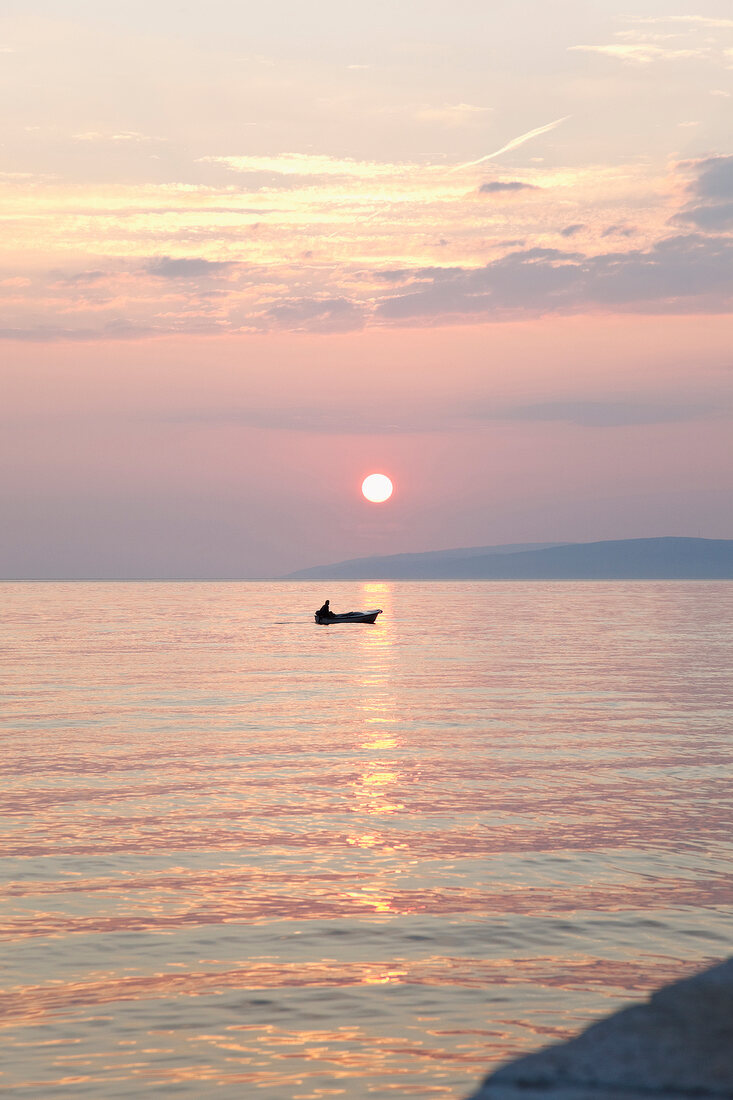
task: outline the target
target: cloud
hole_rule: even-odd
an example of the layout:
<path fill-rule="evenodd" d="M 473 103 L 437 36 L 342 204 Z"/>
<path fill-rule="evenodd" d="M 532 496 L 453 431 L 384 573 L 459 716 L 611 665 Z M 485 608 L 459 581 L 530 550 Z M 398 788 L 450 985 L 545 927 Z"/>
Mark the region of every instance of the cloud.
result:
<path fill-rule="evenodd" d="M 432 318 L 480 317 L 493 320 L 518 313 L 569 312 L 590 308 L 637 309 L 678 312 L 688 309 L 728 309 L 733 298 L 733 240 L 690 234 L 669 238 L 644 251 L 609 252 L 591 257 L 552 249 L 531 249 L 511 253 L 480 268 L 439 268 L 429 275 L 416 269 L 412 282 L 400 292 L 384 298 L 376 307 L 376 316 L 386 321 L 409 321 Z"/>
<path fill-rule="evenodd" d="M 601 237 L 605 238 L 614 236 L 627 238 L 636 234 L 636 230 L 632 227 L 616 224 L 609 226 L 601 232 Z"/>
<path fill-rule="evenodd" d="M 196 279 L 201 277 L 226 275 L 239 265 L 228 261 L 210 261 L 203 258 L 172 258 L 168 256 L 163 256 L 151 259 L 144 264 L 144 269 L 147 273 L 156 277 L 168 279 Z"/>
<path fill-rule="evenodd" d="M 718 232 L 733 228 L 733 200 L 732 202 L 692 207 L 677 215 L 671 220 L 673 224 L 691 224 L 704 231 Z"/>
<path fill-rule="evenodd" d="M 689 224 L 708 232 L 718 232 L 733 228 L 733 155 L 709 157 L 691 164 L 697 174 L 696 179 L 688 186 L 688 191 L 695 199 L 670 220 L 672 224 Z"/>
<path fill-rule="evenodd" d="M 486 114 L 492 112 L 493 108 L 464 103 L 452 105 L 447 104 L 441 107 L 425 107 L 418 109 L 415 113 L 415 118 L 422 121 L 442 123 L 450 126 L 470 124 L 480 119 Z"/>
<path fill-rule="evenodd" d="M 156 423 L 207 425 L 233 424 L 241 427 L 334 435 L 382 435 L 442 432 L 446 429 L 446 412 L 443 406 L 437 411 L 426 403 L 425 407 L 395 408 L 393 404 L 378 400 L 372 406 L 360 400 L 357 407 L 345 408 L 343 404 L 328 404 L 329 395 L 322 395 L 322 400 L 310 406 L 299 400 L 296 408 L 283 403 L 280 407 L 250 405 L 246 407 L 223 407 L 188 409 L 156 417 Z M 457 423 L 466 422 L 462 411 L 454 411 L 450 417 Z"/>
<path fill-rule="evenodd" d="M 55 177 L 44 173 L 40 173 L 17 171 L 0 171 L 0 180 L 23 184 L 50 180 Z"/>
<path fill-rule="evenodd" d="M 371 276 L 377 280 L 396 284 L 406 282 L 417 276 L 415 269 L 405 268 L 400 268 L 396 269 L 387 269 L 373 272 Z M 429 269 L 434 271 L 439 269 Z"/>
<path fill-rule="evenodd" d="M 136 325 L 121 319 L 116 321 L 106 323 L 98 328 L 83 327 L 73 328 L 56 325 L 36 324 L 24 327 L 4 328 L 0 329 L 0 339 L 14 341 L 47 343 L 45 342 L 80 342 L 115 339 L 136 339 L 160 334 L 163 330 L 147 325 Z"/>
<path fill-rule="evenodd" d="M 102 270 L 90 270 L 75 273 L 55 272 L 51 272 L 52 277 L 56 279 L 57 284 L 69 286 L 88 286 L 102 282 L 110 278 L 109 273 Z"/>
<path fill-rule="evenodd" d="M 250 226 L 242 226 L 237 199 L 239 186 L 206 190 L 200 219 L 189 190 L 180 192 L 185 217 L 175 217 L 171 225 L 147 216 L 158 209 L 177 212 L 170 188 L 120 194 L 124 222 L 116 216 L 116 192 L 105 195 L 102 209 L 113 220 L 108 228 L 93 226 L 94 233 L 110 233 L 95 254 L 101 258 L 85 268 L 81 248 L 68 269 L 41 271 L 13 267 L 1 274 L 21 278 L 32 274 L 32 287 L 6 287 L 6 337 L 49 340 L 119 337 L 124 320 L 138 332 L 354 332 L 369 324 L 453 323 L 459 320 L 494 320 L 582 310 L 717 311 L 730 307 L 733 298 L 733 240 L 720 231 L 733 226 L 733 156 L 712 156 L 683 163 L 685 205 L 661 241 L 644 235 L 665 232 L 662 205 L 653 211 L 651 228 L 640 203 L 560 205 L 535 215 L 536 198 L 523 203 L 524 189 L 535 183 L 534 174 L 492 179 L 494 172 L 481 173 L 470 194 L 444 167 L 426 172 L 406 165 L 401 204 L 379 197 L 390 189 L 366 184 L 363 197 L 349 208 L 327 183 L 315 200 L 311 196 L 289 196 L 278 218 L 262 219 L 257 235 Z M 60 231 L 72 233 L 83 207 L 76 191 L 59 207 Z M 357 235 L 358 209 L 380 208 L 371 217 L 383 222 Z M 334 190 L 362 196 L 359 186 L 348 180 Z M 331 247 L 325 229 L 340 225 L 341 240 Z M 630 209 L 642 218 L 638 231 L 625 221 Z M 509 228 L 501 215 L 506 201 L 514 208 Z M 451 249 L 437 247 L 436 233 L 445 231 Z M 553 180 L 562 176 L 540 176 L 551 200 Z M 423 260 L 413 261 L 419 229 Z M 208 219 L 208 205 L 227 216 Z M 49 217 L 44 224 L 52 235 L 58 224 Z M 247 252 L 239 252 L 246 227 Z M 239 251 L 226 248 L 227 233 Z M 586 221 L 567 223 L 567 217 L 586 217 Z M 246 260 L 223 259 L 246 254 Z"/>
<path fill-rule="evenodd" d="M 490 194 L 517 192 L 525 190 L 535 190 L 540 189 L 535 185 L 526 183 L 519 181 L 492 181 L 482 184 L 479 188 L 479 193 Z"/>
<path fill-rule="evenodd" d="M 699 15 L 669 15 L 656 17 L 634 17 L 632 21 L 636 24 L 686 24 L 694 26 L 709 27 L 719 29 L 733 29 L 733 19 L 718 18 Z"/>
<path fill-rule="evenodd" d="M 95 131 L 77 133 L 72 135 L 72 140 L 79 142 L 89 142 L 93 143 L 102 142 L 125 143 L 143 144 L 148 143 L 158 143 L 165 142 L 163 138 L 153 137 L 134 131 L 124 131 L 112 133 L 106 133 Z"/>
<path fill-rule="evenodd" d="M 19 289 L 26 288 L 32 285 L 32 280 L 23 276 L 12 276 L 0 280 L 0 287 L 3 287 L 13 289 Z"/>
<path fill-rule="evenodd" d="M 365 314 L 362 306 L 344 297 L 320 298 L 301 297 L 281 300 L 269 307 L 262 316 L 266 323 L 266 327 L 283 328 L 289 331 L 324 332 L 341 332 L 357 330 L 364 326 Z"/>
<path fill-rule="evenodd" d="M 600 54 L 624 63 L 639 66 L 647 66 L 658 63 L 698 60 L 727 67 L 727 56 L 731 52 L 725 48 L 730 36 L 723 33 L 733 29 L 733 20 L 691 15 L 687 16 L 629 17 L 629 29 L 618 30 L 613 36 L 614 41 L 610 43 L 578 44 L 567 48 L 576 51 Z"/>
<path fill-rule="evenodd" d="M 180 333 L 229 333 L 279 331 L 330 333 L 356 332 L 369 324 L 420 324 L 510 320 L 515 318 L 605 310 L 611 312 L 681 313 L 730 311 L 733 301 L 733 237 L 692 232 L 671 236 L 647 248 L 620 248 L 593 255 L 553 248 L 517 248 L 477 267 L 456 266 L 396 267 L 373 271 L 351 270 L 348 280 L 342 268 L 306 275 L 314 290 L 304 293 L 304 271 L 299 268 L 299 279 L 283 276 L 279 291 L 265 281 L 266 269 L 243 268 L 243 279 L 222 284 L 208 280 L 223 270 L 216 262 L 189 258 L 188 263 L 167 258 L 159 278 L 166 280 L 155 296 L 130 292 L 141 268 L 122 270 L 119 289 L 90 270 L 76 283 L 59 281 L 45 290 L 43 325 L 38 320 L 38 299 L 30 306 L 19 296 L 15 324 L 0 331 L 0 338 L 47 341 L 113 339 Z M 67 324 L 71 314 L 78 319 L 78 328 Z"/>
<path fill-rule="evenodd" d="M 451 268 L 437 269 L 431 275 L 424 271 L 415 271 L 415 278 L 423 284 L 382 301 L 377 308 L 377 316 L 391 320 L 401 320 L 444 315 L 490 315 L 504 310 L 525 308 L 531 301 L 533 306 L 563 299 L 580 279 L 579 261 L 582 257 L 546 249 L 531 249 L 514 253 L 476 269 Z"/>
<path fill-rule="evenodd" d="M 298 177 L 338 177 L 371 179 L 388 177 L 395 174 L 395 165 L 375 162 L 361 161 L 349 158 L 339 158 L 317 154 L 285 153 L 277 156 L 208 156 L 200 158 L 200 162 L 222 166 L 232 171 L 243 173 L 262 173 Z"/>
<path fill-rule="evenodd" d="M 705 158 L 696 164 L 699 173 L 696 181 L 692 184 L 690 189 L 700 198 L 713 200 L 724 199 L 733 199 L 733 155 L 721 156 Z"/>
<path fill-rule="evenodd" d="M 499 407 L 475 397 L 468 403 L 464 396 L 441 401 L 438 408 L 428 399 L 422 401 L 397 397 L 387 402 L 380 398 L 373 401 L 361 399 L 356 408 L 350 410 L 333 400 L 333 394 L 322 394 L 319 400 L 309 403 L 301 400 L 292 405 L 285 401 L 279 406 L 251 404 L 244 406 L 220 406 L 184 408 L 155 417 L 159 423 L 208 425 L 231 424 L 247 428 L 264 428 L 284 431 L 350 435 L 442 432 L 481 422 L 489 423 L 511 421 L 572 423 L 583 427 L 606 428 L 691 422 L 726 415 L 727 410 L 714 403 L 591 399 L 551 401 Z"/>
<path fill-rule="evenodd" d="M 649 43 L 627 43 L 625 44 L 591 45 L 578 45 L 567 47 L 571 50 L 601 54 L 628 63 L 646 65 L 656 61 L 668 61 L 687 60 L 707 55 L 707 51 L 695 49 L 679 49 L 665 48 Z"/>
<path fill-rule="evenodd" d="M 554 401 L 515 406 L 494 414 L 487 414 L 490 418 L 550 422 L 554 421 L 574 423 L 586 427 L 613 427 L 690 422 L 714 417 L 722 411 L 718 405 L 700 403 L 680 403 L 590 400 L 573 401 Z"/>

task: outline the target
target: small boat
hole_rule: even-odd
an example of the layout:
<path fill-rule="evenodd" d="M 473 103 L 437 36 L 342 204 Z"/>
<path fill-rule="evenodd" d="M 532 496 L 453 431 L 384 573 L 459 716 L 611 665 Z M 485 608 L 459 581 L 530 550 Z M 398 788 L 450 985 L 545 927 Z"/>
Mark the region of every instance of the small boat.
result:
<path fill-rule="evenodd" d="M 331 613 L 327 616 L 322 616 L 319 611 L 315 613 L 315 622 L 320 625 L 329 625 L 343 623 L 366 623 L 373 624 L 376 620 L 377 616 L 382 613 L 382 609 L 377 609 L 373 610 L 361 612 L 354 611 L 341 614 L 337 614 Z"/>

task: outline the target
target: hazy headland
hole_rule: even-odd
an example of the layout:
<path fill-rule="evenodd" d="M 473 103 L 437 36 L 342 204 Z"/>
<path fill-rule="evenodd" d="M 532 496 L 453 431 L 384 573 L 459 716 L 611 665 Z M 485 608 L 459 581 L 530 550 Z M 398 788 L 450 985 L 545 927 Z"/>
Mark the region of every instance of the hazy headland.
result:
<path fill-rule="evenodd" d="M 733 579 L 733 541 L 698 538 L 668 537 L 562 544 L 517 544 L 359 558 L 297 571 L 286 578 L 292 580 L 559 580 L 675 580 L 710 580 Z"/>

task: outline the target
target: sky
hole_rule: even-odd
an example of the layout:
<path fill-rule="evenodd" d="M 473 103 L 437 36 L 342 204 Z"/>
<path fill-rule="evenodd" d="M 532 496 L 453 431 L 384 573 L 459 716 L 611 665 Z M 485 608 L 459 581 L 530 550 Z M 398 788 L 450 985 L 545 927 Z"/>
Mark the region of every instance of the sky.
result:
<path fill-rule="evenodd" d="M 107 5 L 89 0 L 5 0 L 0 18 L 0 95 L 5 106 L 0 153 L 0 578 L 264 578 L 351 557 L 463 546 L 680 535 L 733 539 L 733 15 L 729 1 L 501 0 L 373 0 L 369 5 L 320 0 L 141 2 Z M 386 504 L 368 504 L 358 488 L 371 471 L 389 474 L 396 490 Z"/>

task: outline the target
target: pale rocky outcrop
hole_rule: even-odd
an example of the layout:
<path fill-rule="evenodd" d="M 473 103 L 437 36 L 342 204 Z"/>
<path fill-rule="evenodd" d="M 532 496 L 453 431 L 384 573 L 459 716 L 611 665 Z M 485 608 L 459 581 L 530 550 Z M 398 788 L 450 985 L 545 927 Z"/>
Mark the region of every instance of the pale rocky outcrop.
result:
<path fill-rule="evenodd" d="M 722 964 L 655 992 L 646 1003 L 631 1006 L 589 1027 L 576 1038 L 529 1055 L 507 1065 L 492 1074 L 470 1100 L 684 1100 L 733 1100 L 733 957 Z"/>

